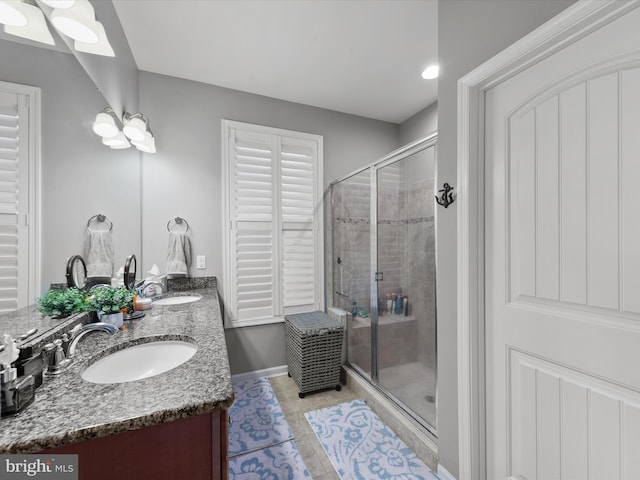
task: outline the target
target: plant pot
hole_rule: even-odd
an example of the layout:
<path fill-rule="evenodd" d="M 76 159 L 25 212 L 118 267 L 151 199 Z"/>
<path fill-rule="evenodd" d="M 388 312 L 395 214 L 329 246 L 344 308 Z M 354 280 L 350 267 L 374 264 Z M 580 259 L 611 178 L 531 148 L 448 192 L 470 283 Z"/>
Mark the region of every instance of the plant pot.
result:
<path fill-rule="evenodd" d="M 118 328 L 122 327 L 123 323 L 123 313 L 121 312 L 110 314 L 106 314 L 102 312 L 97 312 L 98 319 L 103 322 L 114 325 L 117 329 Z"/>

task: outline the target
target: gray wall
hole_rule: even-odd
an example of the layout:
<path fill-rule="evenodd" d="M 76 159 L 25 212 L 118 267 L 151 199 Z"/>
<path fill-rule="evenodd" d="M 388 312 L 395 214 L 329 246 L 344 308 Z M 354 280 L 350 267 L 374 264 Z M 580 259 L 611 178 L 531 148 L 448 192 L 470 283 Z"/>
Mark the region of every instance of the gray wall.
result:
<path fill-rule="evenodd" d="M 440 0 L 438 7 L 438 39 L 440 66 L 438 112 L 438 185 L 446 181 L 455 186 L 456 182 L 457 134 L 457 80 L 573 3 L 569 0 L 544 1 L 540 0 Z M 438 259 L 437 305 L 438 309 L 438 379 L 439 451 L 440 461 L 447 470 L 458 477 L 457 373 L 456 301 L 456 242 L 451 240 L 456 239 L 456 204 L 446 210 L 439 208 L 437 233 Z"/>
<path fill-rule="evenodd" d="M 166 221 L 178 215 L 187 219 L 191 227 L 193 255 L 207 255 L 207 269 L 191 271 L 193 276 L 217 276 L 222 286 L 225 280 L 222 273 L 221 175 L 221 118 L 324 135 L 324 182 L 327 186 L 331 181 L 375 160 L 399 146 L 397 125 L 344 114 L 148 72 L 139 72 L 140 109 L 149 116 L 156 139 L 157 154 L 143 155 L 142 208 L 143 272 L 155 262 L 164 272 L 167 243 Z M 237 328 L 226 331 L 232 374 L 279 366 L 286 363 L 283 325 Z"/>
<path fill-rule="evenodd" d="M 92 0 L 92 4 L 94 8 L 96 17 L 103 25 L 108 36 L 109 41 L 115 53 L 115 57 L 100 56 L 76 51 L 73 47 L 74 41 L 68 37 L 61 35 L 63 39 L 104 97 L 120 118 L 125 110 L 130 113 L 138 113 L 138 69 L 112 2 Z"/>
<path fill-rule="evenodd" d="M 399 131 L 400 145 L 405 145 L 436 132 L 438 128 L 438 102 L 434 102 L 399 125 Z"/>
<path fill-rule="evenodd" d="M 94 214 L 104 213 L 114 221 L 113 237 L 117 262 L 123 265 L 126 255 L 140 252 L 140 204 L 139 199 L 140 157 L 136 149 L 114 150 L 102 145 L 100 139 L 91 129 L 95 115 L 108 105 L 72 54 L 29 46 L 8 41 L 0 41 L 0 80 L 39 87 L 41 91 L 42 109 L 41 121 L 42 131 L 41 147 L 42 194 L 41 198 L 42 280 L 38 296 L 46 292 L 50 284 L 63 282 L 67 257 L 82 253 L 87 220 Z"/>

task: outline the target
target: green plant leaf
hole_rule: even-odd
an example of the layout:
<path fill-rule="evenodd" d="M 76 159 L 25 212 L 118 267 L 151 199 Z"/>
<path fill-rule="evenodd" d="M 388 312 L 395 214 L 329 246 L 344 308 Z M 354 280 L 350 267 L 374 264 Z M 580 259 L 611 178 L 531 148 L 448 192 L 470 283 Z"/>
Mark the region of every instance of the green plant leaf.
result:
<path fill-rule="evenodd" d="M 75 288 L 58 290 L 51 290 L 43 297 L 36 299 L 39 306 L 39 311 L 43 316 L 58 317 L 66 317 L 73 314 L 85 311 L 85 293 Z"/>

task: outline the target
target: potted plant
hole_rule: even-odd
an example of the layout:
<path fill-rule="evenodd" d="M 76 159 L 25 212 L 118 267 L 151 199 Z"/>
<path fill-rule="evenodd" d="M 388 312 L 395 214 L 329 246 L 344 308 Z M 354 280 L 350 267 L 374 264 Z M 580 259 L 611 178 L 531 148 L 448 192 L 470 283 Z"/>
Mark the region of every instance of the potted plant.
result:
<path fill-rule="evenodd" d="M 123 313 L 133 308 L 133 300 L 136 292 L 125 287 L 117 287 L 106 286 L 95 289 L 91 292 L 86 302 L 88 310 L 96 311 L 99 319 L 104 322 L 110 323 L 119 328 L 123 323 Z"/>
<path fill-rule="evenodd" d="M 76 288 L 67 288 L 65 289 L 57 289 L 51 290 L 43 297 L 36 299 L 39 306 L 39 312 L 44 316 L 48 316 L 54 318 L 63 318 L 73 314 L 85 311 L 85 294 Z"/>

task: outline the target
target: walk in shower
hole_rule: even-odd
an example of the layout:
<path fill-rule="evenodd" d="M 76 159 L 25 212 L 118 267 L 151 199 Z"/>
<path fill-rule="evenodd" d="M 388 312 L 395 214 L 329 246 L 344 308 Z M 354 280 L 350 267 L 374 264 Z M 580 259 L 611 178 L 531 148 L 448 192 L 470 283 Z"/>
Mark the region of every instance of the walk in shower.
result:
<path fill-rule="evenodd" d="M 327 303 L 349 312 L 347 328 L 347 363 L 370 383 L 414 418 L 435 436 L 437 432 L 436 397 L 436 287 L 434 203 L 436 139 L 434 135 L 397 150 L 375 163 L 333 183 L 330 190 L 328 254 Z"/>

